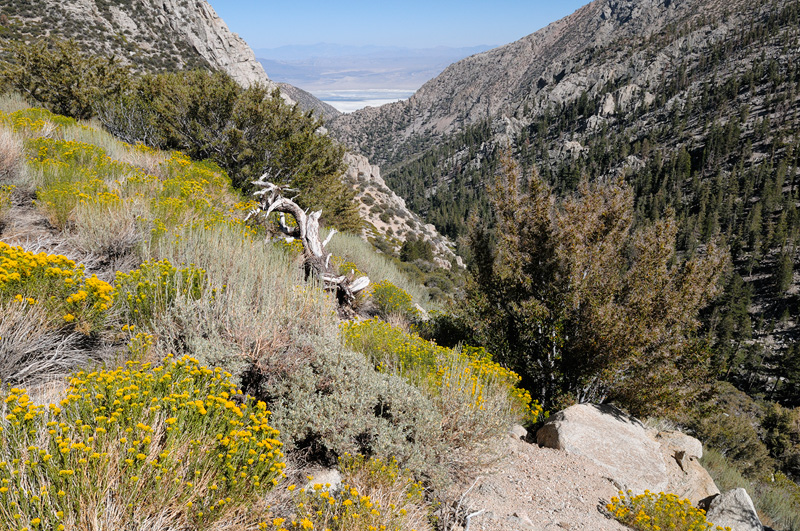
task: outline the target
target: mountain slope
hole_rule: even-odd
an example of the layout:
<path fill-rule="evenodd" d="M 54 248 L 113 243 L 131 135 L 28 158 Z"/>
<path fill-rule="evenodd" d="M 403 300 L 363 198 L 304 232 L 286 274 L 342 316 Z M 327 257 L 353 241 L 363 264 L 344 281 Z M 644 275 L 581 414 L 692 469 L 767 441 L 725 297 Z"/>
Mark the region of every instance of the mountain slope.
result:
<path fill-rule="evenodd" d="M 386 182 L 417 212 L 451 238 L 464 234 L 469 213 L 488 214 L 485 187 L 495 174 L 498 149 L 508 145 L 527 171 L 535 168 L 560 194 L 571 194 L 582 179 L 601 180 L 624 174 L 635 190 L 638 221 L 657 219 L 671 208 L 679 222 L 679 251 L 692 255 L 719 232 L 730 247 L 734 265 L 723 300 L 712 311 L 707 324 L 718 337 L 716 364 L 741 388 L 798 406 L 800 386 L 800 354 L 795 347 L 800 319 L 800 278 L 796 272 L 800 256 L 800 49 L 800 2 L 792 0 L 723 3 L 715 0 L 648 2 L 597 0 L 572 15 L 514 43 L 455 63 L 409 100 L 340 117 L 330 125 L 333 134 L 383 166 Z"/>
<path fill-rule="evenodd" d="M 29 40 L 55 35 L 76 40 L 88 50 L 113 55 L 143 71 L 155 71 L 208 66 L 225 71 L 239 83 L 247 85 L 257 82 L 272 84 L 249 46 L 237 35 L 231 32 L 225 23 L 205 0 L 165 0 L 157 2 L 146 0 L 128 0 L 124 2 L 111 3 L 103 0 L 80 0 L 27 2 L 22 0 L 12 0 L 2 5 L 2 37 Z"/>
<path fill-rule="evenodd" d="M 377 155 L 380 163 L 388 162 L 400 148 L 384 153 L 375 147 L 399 140 L 401 145 L 409 138 L 453 132 L 462 127 L 499 114 L 511 114 L 528 100 L 534 99 L 541 107 L 549 102 L 562 103 L 578 90 L 599 90 L 605 82 L 625 73 L 625 69 L 606 64 L 607 68 L 593 70 L 589 76 L 586 71 L 587 58 L 581 55 L 614 42 L 620 43 L 659 31 L 668 24 L 697 16 L 695 2 L 677 2 L 649 0 L 643 2 L 610 0 L 592 2 L 574 13 L 516 42 L 470 57 L 450 66 L 439 76 L 427 83 L 409 100 L 340 117 L 332 128 L 334 132 L 369 155 Z M 570 74 L 580 72 L 580 80 L 570 79 Z"/>

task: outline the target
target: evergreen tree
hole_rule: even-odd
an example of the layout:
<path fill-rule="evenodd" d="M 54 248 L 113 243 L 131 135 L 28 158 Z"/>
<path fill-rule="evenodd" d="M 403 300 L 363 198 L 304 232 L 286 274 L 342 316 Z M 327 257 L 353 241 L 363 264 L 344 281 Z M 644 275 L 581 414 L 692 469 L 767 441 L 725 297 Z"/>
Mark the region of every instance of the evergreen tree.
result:
<path fill-rule="evenodd" d="M 558 203 L 547 186 L 535 175 L 523 181 L 516 163 L 507 156 L 503 160 L 503 169 L 490 191 L 497 244 L 492 248 L 484 225 L 474 225 L 470 237 L 475 264 L 464 321 L 471 325 L 477 339 L 522 375 L 530 390 L 552 408 L 573 402 L 613 400 L 642 415 L 694 395 L 706 374 L 708 351 L 693 335 L 698 326 L 698 313 L 719 291 L 718 280 L 727 254 L 716 245 L 710 245 L 706 254 L 684 262 L 675 257 L 676 224 L 670 215 L 650 225 L 633 227 L 633 191 L 623 184 L 581 185 L 578 194 Z"/>

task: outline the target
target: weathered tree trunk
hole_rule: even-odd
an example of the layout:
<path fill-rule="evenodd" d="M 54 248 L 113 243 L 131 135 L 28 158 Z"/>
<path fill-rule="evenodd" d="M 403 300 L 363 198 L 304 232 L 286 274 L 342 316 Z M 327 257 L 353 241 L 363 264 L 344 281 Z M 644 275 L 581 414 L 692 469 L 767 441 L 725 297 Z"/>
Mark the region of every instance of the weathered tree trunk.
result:
<path fill-rule="evenodd" d="M 361 277 L 354 279 L 352 275 L 340 275 L 330 264 L 331 253 L 325 253 L 325 247 L 337 231 L 332 228 L 324 242 L 321 238 L 319 221 L 322 211 L 316 211 L 309 214 L 304 211 L 291 199 L 282 196 L 282 188 L 266 180 L 267 173 L 252 183 L 262 189 L 253 193 L 262 203 L 249 214 L 247 218 L 262 215 L 266 218 L 273 212 L 281 212 L 281 231 L 287 236 L 287 240 L 299 239 L 303 246 L 304 267 L 307 280 L 311 276 L 322 281 L 325 289 L 335 292 L 339 306 L 351 306 L 355 298 L 355 294 L 367 287 L 369 283 L 369 277 Z M 289 214 L 295 218 L 297 226 L 291 228 L 286 225 L 284 214 Z"/>

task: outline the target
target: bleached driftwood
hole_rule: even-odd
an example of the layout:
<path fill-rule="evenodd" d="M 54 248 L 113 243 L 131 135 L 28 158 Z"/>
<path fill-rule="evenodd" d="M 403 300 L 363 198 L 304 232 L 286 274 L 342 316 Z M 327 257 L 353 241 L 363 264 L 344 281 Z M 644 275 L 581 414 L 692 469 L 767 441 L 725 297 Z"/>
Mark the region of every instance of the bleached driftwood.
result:
<path fill-rule="evenodd" d="M 266 180 L 269 176 L 265 174 L 258 180 L 251 183 L 260 188 L 253 194 L 261 204 L 249 213 L 248 218 L 263 215 L 265 219 L 273 212 L 280 212 L 280 228 L 289 242 L 296 238 L 300 240 L 303 246 L 304 266 L 306 277 L 312 276 L 322 281 L 325 288 L 335 292 L 340 305 L 351 305 L 355 298 L 355 294 L 367 287 L 370 279 L 366 276 L 355 278 L 353 272 L 347 275 L 339 275 L 330 264 L 331 253 L 326 253 L 325 248 L 335 233 L 336 229 L 331 229 L 326 239 L 322 242 L 319 221 L 322 211 L 306 212 L 290 198 L 284 197 L 284 192 L 295 191 L 287 188 L 282 188 Z M 296 227 L 290 227 L 286 224 L 285 213 L 293 216 L 296 222 Z"/>

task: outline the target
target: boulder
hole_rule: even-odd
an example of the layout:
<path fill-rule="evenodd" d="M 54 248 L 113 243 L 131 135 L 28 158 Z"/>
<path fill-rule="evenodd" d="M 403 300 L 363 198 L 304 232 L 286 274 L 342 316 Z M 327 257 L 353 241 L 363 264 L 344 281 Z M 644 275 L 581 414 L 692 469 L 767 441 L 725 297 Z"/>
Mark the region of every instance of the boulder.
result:
<path fill-rule="evenodd" d="M 660 445 L 650 437 L 641 422 L 610 405 L 579 404 L 570 407 L 552 416 L 537 433 L 537 441 L 539 445 L 585 456 L 606 470 L 610 478 L 625 490 L 630 489 L 636 494 L 648 490 L 655 492 L 663 491 L 668 485 L 667 468 L 663 458 Z"/>
<path fill-rule="evenodd" d="M 339 471 L 335 469 L 322 469 L 311 473 L 308 483 L 302 488 L 308 492 L 315 491 L 314 486 L 319 485 L 330 492 L 337 492 L 341 487 L 342 481 L 342 477 Z"/>
<path fill-rule="evenodd" d="M 683 452 L 686 457 L 699 459 L 703 456 L 702 443 L 697 439 L 681 432 L 675 431 L 662 431 L 657 433 L 656 440 L 662 445 L 675 452 Z"/>
<path fill-rule="evenodd" d="M 695 438 L 677 431 L 664 431 L 646 430 L 640 421 L 609 405 L 580 404 L 555 414 L 536 434 L 538 444 L 544 446 L 586 456 L 606 470 L 610 479 L 624 490 L 630 489 L 637 495 L 648 489 L 652 492 L 670 492 L 682 498 L 688 498 L 694 506 L 720 493 L 710 475 L 697 461 L 702 455 L 702 443 Z"/>
<path fill-rule="evenodd" d="M 528 436 L 528 432 L 522 425 L 515 424 L 510 428 L 509 433 L 511 436 L 522 440 L 527 440 Z"/>
<path fill-rule="evenodd" d="M 730 527 L 732 531 L 763 531 L 764 529 L 759 519 L 751 499 L 744 488 L 738 488 L 715 497 L 711 502 L 706 516 L 707 520 L 717 526 Z"/>
<path fill-rule="evenodd" d="M 663 459 L 667 468 L 668 484 L 666 490 L 682 498 L 688 498 L 696 507 L 703 501 L 719 494 L 719 490 L 711 477 L 698 461 L 703 454 L 701 442 L 695 438 L 677 431 L 663 431 L 655 434 L 654 439 L 660 444 Z"/>

